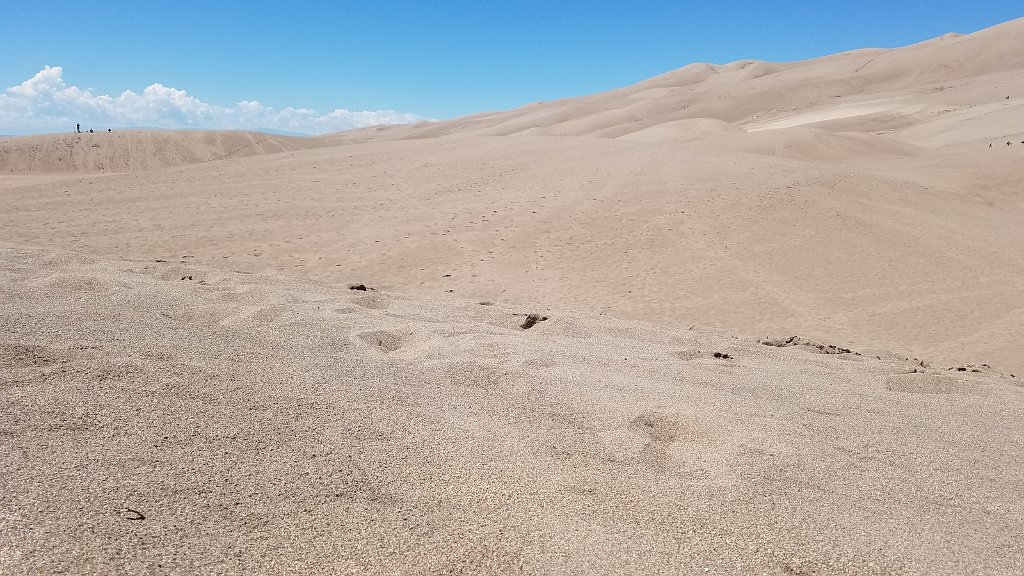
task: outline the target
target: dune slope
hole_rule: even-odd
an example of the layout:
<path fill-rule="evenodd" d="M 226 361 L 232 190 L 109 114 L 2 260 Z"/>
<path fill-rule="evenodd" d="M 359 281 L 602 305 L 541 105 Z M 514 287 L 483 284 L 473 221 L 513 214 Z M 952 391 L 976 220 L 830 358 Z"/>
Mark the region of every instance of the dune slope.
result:
<path fill-rule="evenodd" d="M 97 254 L 150 259 L 190 256 L 207 265 L 343 281 L 350 270 L 375 283 L 435 294 L 450 290 L 471 298 L 561 306 L 671 324 L 717 326 L 741 334 L 798 333 L 860 349 L 883 348 L 951 363 L 987 363 L 1010 372 L 1024 372 L 1024 251 L 1024 204 L 1019 194 L 1019 164 L 1024 147 L 959 149 L 949 154 L 924 154 L 800 127 L 790 139 L 766 132 L 751 134 L 748 152 L 728 138 L 679 143 L 560 137 L 480 138 L 369 143 L 123 175 L 0 182 L 0 240 L 22 245 L 51 246 Z"/>

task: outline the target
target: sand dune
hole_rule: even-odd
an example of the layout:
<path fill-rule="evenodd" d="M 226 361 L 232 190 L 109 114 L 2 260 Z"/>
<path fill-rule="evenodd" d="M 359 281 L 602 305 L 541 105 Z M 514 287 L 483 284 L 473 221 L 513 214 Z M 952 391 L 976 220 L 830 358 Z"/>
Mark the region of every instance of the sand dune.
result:
<path fill-rule="evenodd" d="M 325 144 L 318 139 L 291 137 L 239 131 L 153 131 L 126 130 L 117 132 L 71 133 L 0 139 L 0 173 L 53 172 L 80 173 L 133 172 L 226 159 L 313 148 Z"/>
<path fill-rule="evenodd" d="M 68 252 L 1 250 L 2 337 L 3 459 L 0 569 L 13 572 L 358 574 L 529 573 L 1011 574 L 1024 570 L 1021 546 L 1024 386 L 983 366 L 958 371 L 902 358 L 820 353 L 812 341 L 781 348 L 702 329 L 689 330 L 500 304 L 484 306 L 447 295 L 424 299 L 383 290 L 364 291 L 194 266 L 189 259 L 168 262 L 99 260 Z M 526 331 L 520 326 L 531 311 L 549 316 Z"/>
<path fill-rule="evenodd" d="M 0 550 L 0 573 L 533 574 L 1018 574 L 1024 572 L 1024 463 L 1024 198 L 1021 194 L 1024 143 L 1024 18 L 970 35 L 950 35 L 904 48 L 859 50 L 803 62 L 694 64 L 617 91 L 439 122 L 377 127 L 307 139 L 229 132 L 130 132 L 0 139 Z"/>
<path fill-rule="evenodd" d="M 869 132 L 919 128 L 903 134 L 903 142 L 925 146 L 938 146 L 984 140 L 992 135 L 971 129 L 933 139 L 920 128 L 934 122 L 944 125 L 948 112 L 1019 105 L 1024 98 L 1024 73 L 1019 56 L 1024 50 L 1024 19 L 1019 19 L 969 35 L 951 35 L 904 48 L 859 50 L 801 62 L 771 63 L 746 60 L 724 65 L 694 64 L 625 88 L 591 96 L 534 104 L 507 112 L 486 114 L 440 123 L 387 130 L 377 138 L 416 138 L 474 134 L 483 135 L 539 134 L 613 137 L 687 119 L 716 119 L 751 131 L 811 124 L 834 131 Z M 1024 115 L 1011 113 L 1002 116 L 1012 132 L 1024 131 Z"/>

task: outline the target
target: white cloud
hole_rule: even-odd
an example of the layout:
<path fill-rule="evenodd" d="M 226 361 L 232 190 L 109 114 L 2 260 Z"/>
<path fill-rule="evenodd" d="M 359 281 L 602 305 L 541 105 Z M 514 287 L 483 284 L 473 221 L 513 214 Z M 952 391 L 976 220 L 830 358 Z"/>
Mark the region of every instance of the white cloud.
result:
<path fill-rule="evenodd" d="M 278 110 L 255 101 L 242 101 L 233 106 L 221 106 L 203 102 L 184 91 L 156 83 L 147 87 L 140 93 L 127 90 L 117 96 L 97 95 L 74 86 L 67 86 L 62 77 L 63 68 L 47 66 L 32 78 L 0 93 L 0 134 L 10 134 L 70 130 L 78 123 L 94 128 L 141 126 L 163 128 L 215 129 L 271 129 L 316 134 L 382 124 L 413 123 L 424 119 L 413 114 L 396 112 L 391 110 L 357 111 L 338 109 L 322 114 L 314 110 L 288 107 Z"/>

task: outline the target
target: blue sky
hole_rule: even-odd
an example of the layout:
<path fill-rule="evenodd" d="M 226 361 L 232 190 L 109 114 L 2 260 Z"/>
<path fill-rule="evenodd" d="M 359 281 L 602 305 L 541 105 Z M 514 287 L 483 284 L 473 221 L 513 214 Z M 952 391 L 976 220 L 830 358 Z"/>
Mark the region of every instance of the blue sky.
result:
<path fill-rule="evenodd" d="M 332 111 L 396 111 L 394 116 L 371 116 L 351 122 L 417 117 L 443 118 L 616 88 L 697 61 L 724 63 L 737 59 L 796 60 L 862 47 L 892 47 L 920 41 L 949 31 L 970 32 L 1024 15 L 1021 0 L 974 2 L 940 0 L 831 2 L 811 1 L 744 2 L 721 0 L 716 2 L 492 1 L 399 1 L 379 0 L 324 2 L 182 0 L 30 1 L 4 1 L 0 27 L 0 89 L 17 86 L 48 66 L 63 67 L 55 82 L 99 96 L 111 95 L 110 107 L 141 103 L 115 99 L 127 89 L 138 95 L 154 84 L 183 91 L 200 103 L 233 109 L 233 121 L 270 121 L 285 110 L 315 111 L 318 119 Z M 31 131 L 31 121 L 17 121 L 10 112 L 0 118 L 0 133 Z M 243 115 L 235 106 L 242 101 L 261 103 L 260 114 Z M 155 94 L 169 107 L 180 93 Z M 218 109 L 209 109 L 197 122 L 216 117 Z M 340 113 L 334 123 L 351 120 Z"/>

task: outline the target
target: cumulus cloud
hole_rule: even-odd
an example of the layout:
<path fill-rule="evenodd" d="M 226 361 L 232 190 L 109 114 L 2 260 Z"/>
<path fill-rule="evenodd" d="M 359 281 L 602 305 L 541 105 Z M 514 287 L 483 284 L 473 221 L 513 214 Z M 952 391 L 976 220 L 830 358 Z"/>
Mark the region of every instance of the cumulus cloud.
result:
<path fill-rule="evenodd" d="M 177 129 L 270 129 L 313 134 L 318 134 L 381 124 L 402 124 L 424 120 L 416 115 L 389 110 L 357 111 L 338 109 L 326 113 L 304 108 L 275 109 L 255 101 L 242 101 L 230 107 L 206 103 L 181 90 L 156 83 L 147 87 L 139 94 L 128 89 L 117 96 L 99 95 L 64 83 L 62 68 L 47 66 L 33 77 L 16 86 L 8 87 L 0 96 L 0 133 L 10 134 L 67 130 L 77 123 L 96 128 L 138 126 Z"/>

